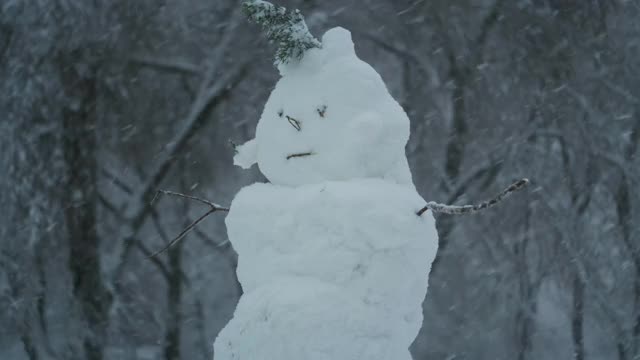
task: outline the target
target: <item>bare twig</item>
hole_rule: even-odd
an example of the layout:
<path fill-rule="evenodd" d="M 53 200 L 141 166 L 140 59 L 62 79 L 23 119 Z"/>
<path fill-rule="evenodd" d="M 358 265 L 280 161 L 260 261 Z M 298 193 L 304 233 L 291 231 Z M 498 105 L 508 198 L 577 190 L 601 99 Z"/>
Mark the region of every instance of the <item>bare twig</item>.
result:
<path fill-rule="evenodd" d="M 101 174 L 107 178 L 114 185 L 120 189 L 127 194 L 132 194 L 133 190 L 131 186 L 130 186 L 118 177 L 112 172 L 108 169 L 104 167 L 103 166 L 100 170 Z"/>
<path fill-rule="evenodd" d="M 493 206 L 502 201 L 514 192 L 519 190 L 529 184 L 529 180 L 525 178 L 517 181 L 504 190 L 494 198 L 476 205 L 466 205 L 460 206 L 441 204 L 433 202 L 429 202 L 416 213 L 420 216 L 429 209 L 435 212 L 454 215 L 461 214 L 468 214 L 475 213 Z"/>
<path fill-rule="evenodd" d="M 175 192 L 166 190 L 158 190 L 156 195 L 152 201 L 153 202 L 157 197 L 159 193 L 164 194 L 172 196 L 180 197 L 200 202 L 207 205 L 215 211 L 229 211 L 229 209 L 209 201 L 208 200 L 193 196 Z"/>
<path fill-rule="evenodd" d="M 106 198 L 103 194 L 99 193 L 98 194 L 98 200 L 101 205 L 115 216 L 117 220 L 122 221 L 126 221 L 126 219 L 120 210 L 112 203 L 108 200 Z"/>
<path fill-rule="evenodd" d="M 147 248 L 144 244 L 139 241 L 135 241 L 137 242 L 133 245 L 144 255 L 158 268 L 165 279 L 170 279 L 169 271 L 163 262 L 159 258 L 153 257 L 153 254 L 151 250 Z"/>
<path fill-rule="evenodd" d="M 188 226 L 179 234 L 164 247 L 156 252 L 150 255 L 149 258 L 153 258 L 167 250 L 178 242 L 185 237 L 188 233 L 192 231 L 195 226 L 196 226 L 210 214 L 216 211 L 215 209 L 210 209 L 205 213 L 193 222 Z"/>
<path fill-rule="evenodd" d="M 502 166 L 502 162 L 494 160 L 490 160 L 468 172 L 469 174 L 456 180 L 456 186 L 452 188 L 447 184 L 446 179 L 443 179 L 443 183 L 447 186 L 447 192 L 450 194 L 447 199 L 447 203 L 455 203 L 460 197 L 466 193 L 468 189 L 472 184 L 482 180 L 482 184 L 479 188 L 484 188 L 492 182 L 498 174 Z"/>
<path fill-rule="evenodd" d="M 482 61 L 483 49 L 487 41 L 488 36 L 491 31 L 501 19 L 501 13 L 504 7 L 508 3 L 504 0 L 497 0 L 493 5 L 484 19 L 478 35 L 474 42 L 476 45 L 479 52 L 480 58 L 477 63 L 480 63 Z"/>
<path fill-rule="evenodd" d="M 154 199 L 155 200 L 159 194 L 164 194 L 172 196 L 180 197 L 200 202 L 209 206 L 210 209 L 190 224 L 184 229 L 174 238 L 170 241 L 161 249 L 150 255 L 149 258 L 153 258 L 162 253 L 173 246 L 185 237 L 189 233 L 202 221 L 208 216 L 214 212 L 219 211 L 228 212 L 230 208 L 223 207 L 205 199 L 193 196 L 166 190 L 158 190 Z"/>
<path fill-rule="evenodd" d="M 156 56 L 136 54 L 130 58 L 130 62 L 143 66 L 152 67 L 162 70 L 173 72 L 183 73 L 191 75 L 199 75 L 201 72 L 201 67 L 182 59 L 163 59 Z"/>
<path fill-rule="evenodd" d="M 137 238 L 134 237 L 130 239 L 131 244 L 139 250 L 144 255 L 150 258 L 153 264 L 158 268 L 163 276 L 167 279 L 169 278 L 169 272 L 164 263 L 156 258 L 152 258 L 150 257 L 154 254 Z M 126 221 L 120 210 L 117 209 L 116 206 L 109 202 L 102 194 L 98 194 L 99 202 L 104 206 L 106 210 L 110 211 L 118 220 L 122 221 Z M 155 219 L 155 211 L 153 214 Z M 161 236 L 165 234 L 161 234 Z"/>
<path fill-rule="evenodd" d="M 151 214 L 152 220 L 158 234 L 165 244 L 168 244 L 170 241 L 170 237 L 164 229 L 161 222 L 160 218 L 160 214 L 154 209 Z M 143 253 L 151 262 L 165 264 L 157 257 L 152 257 L 153 253 L 148 250 Z M 180 275 L 185 285 L 191 285 L 187 275 L 183 271 L 179 271 L 182 273 Z M 167 282 L 171 282 L 171 271 L 167 268 L 165 268 L 167 277 L 166 278 Z"/>
<path fill-rule="evenodd" d="M 440 77 L 436 68 L 428 58 L 424 56 L 418 56 L 410 51 L 391 44 L 378 37 L 371 34 L 362 32 L 357 34 L 377 45 L 384 50 L 397 56 L 398 57 L 415 65 L 417 70 L 426 78 L 429 79 L 429 83 L 432 88 L 440 87 L 441 83 Z"/>

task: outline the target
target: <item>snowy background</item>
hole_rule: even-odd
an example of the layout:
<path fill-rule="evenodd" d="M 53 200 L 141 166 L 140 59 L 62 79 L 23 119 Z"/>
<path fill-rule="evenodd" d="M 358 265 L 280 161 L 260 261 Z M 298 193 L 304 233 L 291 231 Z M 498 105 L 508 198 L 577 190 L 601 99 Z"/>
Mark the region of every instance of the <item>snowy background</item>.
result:
<path fill-rule="evenodd" d="M 227 205 L 242 186 L 264 179 L 255 167 L 249 172 L 234 166 L 229 138 L 240 144 L 252 138 L 264 103 L 279 76 L 272 64 L 274 49 L 238 10 L 238 2 L 201 0 L 163 1 L 2 0 L 0 6 L 0 203 L 4 208 L 0 222 L 0 359 L 211 359 L 213 339 L 230 318 L 241 293 L 235 274 L 237 259 L 227 240 L 223 214 L 213 214 L 182 242 L 153 261 L 146 258 L 207 209 L 195 203 L 164 197 L 148 206 L 156 189 L 163 188 L 193 194 Z M 640 3 L 636 0 L 545 1 L 541 0 L 309 0 L 277 2 L 303 11 L 312 32 L 318 36 L 337 25 L 351 29 L 358 55 L 378 71 L 412 121 L 407 153 L 416 188 L 424 199 L 455 204 L 475 203 L 491 196 L 519 177 L 531 178 L 531 187 L 499 206 L 476 216 L 438 217 L 440 248 L 430 279 L 429 295 L 424 304 L 424 325 L 411 350 L 415 360 L 508 359 L 632 359 L 640 357 L 640 170 Z"/>

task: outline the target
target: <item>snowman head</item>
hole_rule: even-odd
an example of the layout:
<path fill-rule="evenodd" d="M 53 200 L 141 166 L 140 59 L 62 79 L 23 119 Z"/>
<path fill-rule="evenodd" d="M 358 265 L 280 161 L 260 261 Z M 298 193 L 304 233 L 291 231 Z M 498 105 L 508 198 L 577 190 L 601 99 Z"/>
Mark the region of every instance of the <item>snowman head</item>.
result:
<path fill-rule="evenodd" d="M 333 28 L 322 37 L 322 47 L 308 50 L 300 61 L 279 65 L 281 77 L 267 101 L 257 127 L 255 139 L 239 148 L 235 163 L 247 168 L 257 161 L 260 170 L 274 184 L 293 186 L 335 180 L 383 177 L 405 158 L 404 148 L 409 136 L 409 121 L 404 111 L 391 96 L 378 73 L 370 66 L 357 57 L 349 31 L 342 28 Z"/>

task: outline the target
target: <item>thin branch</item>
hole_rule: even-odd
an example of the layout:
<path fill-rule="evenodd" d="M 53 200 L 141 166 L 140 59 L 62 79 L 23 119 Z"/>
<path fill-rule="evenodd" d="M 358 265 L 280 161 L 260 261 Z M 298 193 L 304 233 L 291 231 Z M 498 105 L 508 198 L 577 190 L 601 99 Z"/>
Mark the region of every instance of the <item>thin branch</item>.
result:
<path fill-rule="evenodd" d="M 165 190 L 158 190 L 156 195 L 152 201 L 152 205 L 158 194 L 162 194 L 184 198 L 200 202 L 207 205 L 215 211 L 224 211 L 228 212 L 230 208 L 223 207 L 208 200 L 201 198 L 197 197 L 176 192 Z"/>
<path fill-rule="evenodd" d="M 184 229 L 174 238 L 170 241 L 161 249 L 154 253 L 149 256 L 149 258 L 153 258 L 162 253 L 176 244 L 182 239 L 190 232 L 202 221 L 208 216 L 214 212 L 219 211 L 228 212 L 230 208 L 223 207 L 205 199 L 193 196 L 166 190 L 158 190 L 157 194 L 162 194 L 185 198 L 188 199 L 200 202 L 209 206 L 210 209 L 190 224 Z M 157 198 L 157 196 L 153 199 Z"/>
<path fill-rule="evenodd" d="M 613 92 L 618 94 L 625 98 L 627 101 L 637 105 L 638 104 L 640 104 L 640 99 L 622 87 L 619 86 L 615 84 L 606 78 L 602 77 L 598 78 L 598 80 L 599 80 L 609 89 Z"/>
<path fill-rule="evenodd" d="M 131 194 L 134 192 L 133 191 L 132 187 L 118 177 L 112 172 L 108 169 L 104 167 L 101 167 L 100 170 L 101 174 L 107 178 L 114 185 L 120 189 L 127 194 Z"/>
<path fill-rule="evenodd" d="M 3 36 L 1 37 L 0 38 L 1 39 L 3 40 L 1 45 L 0 46 L 0 58 L 3 58 L 5 54 L 9 49 L 12 42 L 13 36 L 15 31 L 12 27 L 4 25 L 0 25 L 0 33 L 4 32 Z"/>
<path fill-rule="evenodd" d="M 433 202 L 429 202 L 421 209 L 417 213 L 418 217 L 428 210 L 435 212 L 453 215 L 462 214 L 472 214 L 494 206 L 502 201 L 514 192 L 519 190 L 529 184 L 529 180 L 525 178 L 517 181 L 504 190 L 494 198 L 476 205 L 466 205 L 460 206 L 441 204 Z"/>
<path fill-rule="evenodd" d="M 101 204 L 116 217 L 119 221 L 125 221 L 124 217 L 118 209 L 111 203 L 105 198 L 105 196 L 99 193 L 98 198 Z M 141 242 L 139 238 L 132 237 L 130 240 L 132 245 L 142 252 L 143 255 L 150 257 L 154 254 Z M 169 280 L 169 272 L 164 263 L 156 258 L 152 258 L 151 260 L 153 264 L 157 267 L 165 278 Z"/>
<path fill-rule="evenodd" d="M 473 43 L 477 45 L 478 52 L 479 50 L 481 53 L 488 38 L 488 36 L 491 31 L 500 20 L 500 16 L 503 8 L 507 2 L 504 0 L 496 0 L 491 9 L 484 19 L 478 36 Z"/>
<path fill-rule="evenodd" d="M 420 57 L 407 50 L 391 44 L 382 39 L 368 33 L 360 32 L 357 34 L 377 45 L 384 50 L 395 55 L 400 58 L 412 63 L 417 66 L 417 70 L 422 73 L 423 76 L 428 79 L 432 88 L 437 88 L 442 84 L 437 70 L 433 63 L 429 59 L 424 56 Z"/>
<path fill-rule="evenodd" d="M 457 187 L 448 189 L 449 196 L 447 200 L 448 203 L 452 203 L 458 200 L 467 190 L 472 183 L 477 181 L 486 174 L 490 175 L 483 180 L 483 185 L 481 188 L 489 185 L 498 174 L 502 166 L 502 162 L 491 160 L 477 167 L 466 176 L 457 181 Z"/>
<path fill-rule="evenodd" d="M 106 198 L 103 194 L 99 193 L 98 194 L 98 198 L 99 202 L 103 207 L 114 215 L 118 221 L 126 221 L 126 219 L 123 215 L 121 211 L 112 203 L 108 200 Z"/>
<path fill-rule="evenodd" d="M 169 271 L 166 266 L 161 260 L 156 257 L 153 257 L 153 252 L 144 245 L 140 241 L 136 241 L 134 246 L 140 250 L 142 254 L 148 258 L 160 271 L 165 279 L 167 280 L 171 277 Z"/>
<path fill-rule="evenodd" d="M 170 243 L 170 239 L 167 233 L 164 229 L 161 222 L 160 218 L 160 214 L 154 209 L 151 213 L 152 220 L 156 229 L 156 231 L 164 242 L 166 244 Z M 154 263 L 158 262 L 164 265 L 164 263 L 157 257 L 152 257 L 153 253 L 149 250 L 143 254 L 151 261 Z M 185 285 L 191 285 L 187 275 L 181 270 L 181 278 Z M 165 268 L 167 277 L 166 278 L 167 282 L 171 282 L 171 273 L 168 268 Z"/>
<path fill-rule="evenodd" d="M 199 75 L 201 72 L 201 67 L 184 60 L 178 59 L 163 59 L 156 56 L 135 54 L 128 60 L 132 63 L 143 66 L 156 68 L 162 70 L 172 72 L 182 73 L 190 75 Z"/>
<path fill-rule="evenodd" d="M 212 213 L 216 211 L 216 209 L 210 209 L 205 213 L 193 222 L 188 226 L 179 234 L 164 247 L 156 252 L 149 256 L 149 258 L 153 258 L 167 250 L 184 238 L 188 233 L 192 231 L 195 226 L 196 226 L 203 220 Z"/>

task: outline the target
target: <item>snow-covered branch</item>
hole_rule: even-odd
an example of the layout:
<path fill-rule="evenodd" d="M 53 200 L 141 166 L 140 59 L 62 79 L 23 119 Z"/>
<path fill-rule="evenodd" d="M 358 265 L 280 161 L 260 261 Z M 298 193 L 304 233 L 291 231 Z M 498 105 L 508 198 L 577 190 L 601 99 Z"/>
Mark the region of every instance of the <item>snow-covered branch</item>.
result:
<path fill-rule="evenodd" d="M 291 60 L 300 59 L 306 50 L 321 47 L 320 42 L 310 33 L 302 15 L 299 10 L 288 11 L 286 8 L 273 5 L 269 2 L 260 0 L 251 0 L 243 2 L 243 9 L 250 20 L 258 24 L 263 28 L 269 41 L 277 44 L 278 48 L 276 52 L 276 63 L 287 63 Z"/>
<path fill-rule="evenodd" d="M 529 180 L 525 178 L 517 181 L 508 187 L 495 197 L 491 199 L 475 205 L 464 205 L 460 206 L 441 204 L 434 202 L 429 202 L 416 213 L 419 217 L 428 210 L 439 213 L 451 214 L 451 215 L 475 213 L 494 206 L 502 201 L 513 193 L 521 189 L 529 184 Z"/>

